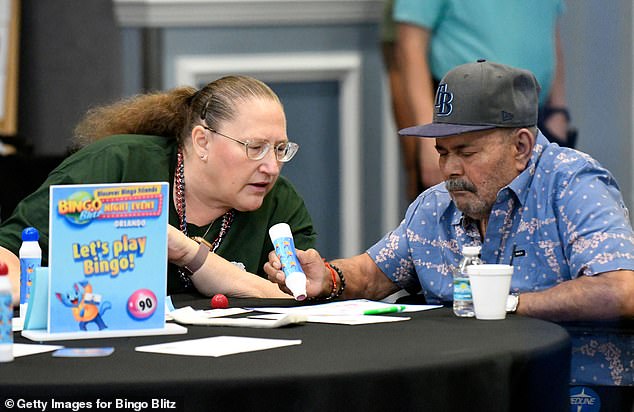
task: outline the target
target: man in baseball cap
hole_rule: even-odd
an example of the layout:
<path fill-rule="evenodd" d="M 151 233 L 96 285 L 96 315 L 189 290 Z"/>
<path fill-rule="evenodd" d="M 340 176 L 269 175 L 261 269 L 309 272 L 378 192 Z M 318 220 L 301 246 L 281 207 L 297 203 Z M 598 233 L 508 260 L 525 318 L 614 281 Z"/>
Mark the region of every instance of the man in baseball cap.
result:
<path fill-rule="evenodd" d="M 445 181 L 424 191 L 409 207 L 402 223 L 363 254 L 324 265 L 317 251 L 298 251 L 298 256 L 308 279 L 307 290 L 309 297 L 331 297 L 382 299 L 400 289 L 423 295 L 428 303 L 447 303 L 453 300 L 453 273 L 458 266 L 463 246 L 481 246 L 481 258 L 486 263 L 512 264 L 514 268 L 507 310 L 529 316 L 555 320 L 609 319 L 634 316 L 634 235 L 623 200 L 613 176 L 586 154 L 550 143 L 537 128 L 538 83 L 529 71 L 480 60 L 453 68 L 440 82 L 436 95 L 433 123 L 400 130 L 400 134 L 435 139 L 440 169 Z M 265 267 L 270 280 L 284 285 L 279 259 L 272 252 Z"/>
<path fill-rule="evenodd" d="M 539 85 L 533 74 L 528 71 L 482 60 L 476 62 L 462 65 L 449 72 L 440 82 L 435 98 L 433 122 L 426 125 L 410 127 L 399 131 L 400 135 L 438 138 L 470 132 L 498 128 L 528 127 L 537 125 Z"/>

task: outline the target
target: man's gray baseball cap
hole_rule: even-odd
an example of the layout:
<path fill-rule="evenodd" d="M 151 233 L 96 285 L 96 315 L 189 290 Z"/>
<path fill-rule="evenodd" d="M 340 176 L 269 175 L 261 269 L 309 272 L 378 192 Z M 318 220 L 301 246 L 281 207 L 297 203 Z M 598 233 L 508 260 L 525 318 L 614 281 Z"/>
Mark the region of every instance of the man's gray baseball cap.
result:
<path fill-rule="evenodd" d="M 440 82 L 436 93 L 433 123 L 406 128 L 399 131 L 399 135 L 438 138 L 470 132 L 502 127 L 509 128 L 533 126 L 537 124 L 539 85 L 534 75 L 529 71 L 483 60 L 458 66 L 447 73 Z"/>

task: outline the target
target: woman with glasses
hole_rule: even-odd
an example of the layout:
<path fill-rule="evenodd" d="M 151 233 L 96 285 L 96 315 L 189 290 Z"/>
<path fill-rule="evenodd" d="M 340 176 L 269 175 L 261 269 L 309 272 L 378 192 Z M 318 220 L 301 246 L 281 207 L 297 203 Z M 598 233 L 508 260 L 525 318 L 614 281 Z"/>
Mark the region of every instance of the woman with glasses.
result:
<path fill-rule="evenodd" d="M 289 182 L 279 175 L 283 164 L 291 160 L 298 150 L 298 145 L 288 141 L 284 110 L 279 98 L 265 83 L 247 76 L 227 76 L 211 82 L 199 90 L 188 87 L 177 88 L 167 92 L 144 94 L 91 110 L 75 129 L 78 150 L 59 165 L 39 189 L 20 203 L 11 217 L 0 225 L 0 260 L 18 265 L 17 257 L 22 229 L 28 226 L 36 227 L 41 232 L 40 245 L 43 251 L 48 251 L 48 186 L 62 184 L 167 181 L 171 186 L 168 238 L 168 294 L 196 290 L 206 295 L 222 293 L 234 296 L 285 296 L 277 287 L 264 278 L 263 266 L 272 247 L 268 235 L 268 227 L 284 221 L 292 227 L 296 247 L 303 249 L 313 247 L 316 237 L 311 219 L 302 199 Z M 15 266 L 10 275 L 19 285 L 19 267 Z M 43 265 L 47 265 L 47 256 L 43 256 Z"/>

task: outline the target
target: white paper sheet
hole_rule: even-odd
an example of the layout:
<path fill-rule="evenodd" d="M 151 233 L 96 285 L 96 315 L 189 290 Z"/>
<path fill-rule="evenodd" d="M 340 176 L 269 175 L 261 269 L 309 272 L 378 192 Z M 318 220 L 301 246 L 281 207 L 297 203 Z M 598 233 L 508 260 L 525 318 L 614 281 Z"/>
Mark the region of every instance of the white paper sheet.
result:
<path fill-rule="evenodd" d="M 422 311 L 442 307 L 442 305 L 402 305 L 368 300 L 366 299 L 357 299 L 353 300 L 348 300 L 332 302 L 316 305 L 293 307 L 269 307 L 247 308 L 256 311 L 270 313 L 288 313 L 303 314 L 307 316 L 363 316 L 363 313 L 369 310 L 388 308 L 398 306 L 403 308 L 402 312 L 411 312 Z"/>
<path fill-rule="evenodd" d="M 213 337 L 151 345 L 136 347 L 135 351 L 165 354 L 185 355 L 194 356 L 207 356 L 218 357 L 233 354 L 249 352 L 301 344 L 301 340 L 268 339 L 244 337 L 219 336 Z"/>
<path fill-rule="evenodd" d="M 203 316 L 206 318 L 217 318 L 229 316 L 251 312 L 250 310 L 241 308 L 228 308 L 224 309 L 219 309 L 197 310 L 200 315 L 198 316 Z M 174 320 L 172 313 L 180 310 L 184 308 L 175 309 L 173 308 L 168 312 L 166 312 L 166 321 Z M 189 305 L 187 308 L 191 308 Z"/>
<path fill-rule="evenodd" d="M 246 313 L 251 312 L 250 310 L 242 308 L 227 308 L 225 309 L 210 309 L 202 311 L 206 317 L 211 318 L 215 318 L 228 316 Z"/>
<path fill-rule="evenodd" d="M 310 315 L 306 317 L 306 321 L 310 323 L 324 323 L 331 324 L 354 325 L 394 322 L 410 320 L 410 317 L 396 316 L 366 315 Z M 278 319 L 281 317 L 288 316 L 288 314 L 281 314 L 269 313 L 269 314 L 249 316 L 250 318 L 257 319 Z"/>

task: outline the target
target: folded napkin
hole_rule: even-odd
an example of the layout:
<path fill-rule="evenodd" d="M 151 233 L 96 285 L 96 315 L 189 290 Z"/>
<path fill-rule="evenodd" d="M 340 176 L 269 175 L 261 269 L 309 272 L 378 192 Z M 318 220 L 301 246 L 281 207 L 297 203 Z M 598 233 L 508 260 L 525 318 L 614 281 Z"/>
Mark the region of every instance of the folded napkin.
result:
<path fill-rule="evenodd" d="M 288 314 L 276 320 L 262 319 L 236 318 L 210 318 L 202 311 L 198 311 L 189 306 L 170 311 L 171 318 L 179 324 L 190 325 L 219 326 L 239 327 L 260 328 L 277 328 L 289 325 L 306 323 L 306 316 L 299 314 Z"/>

